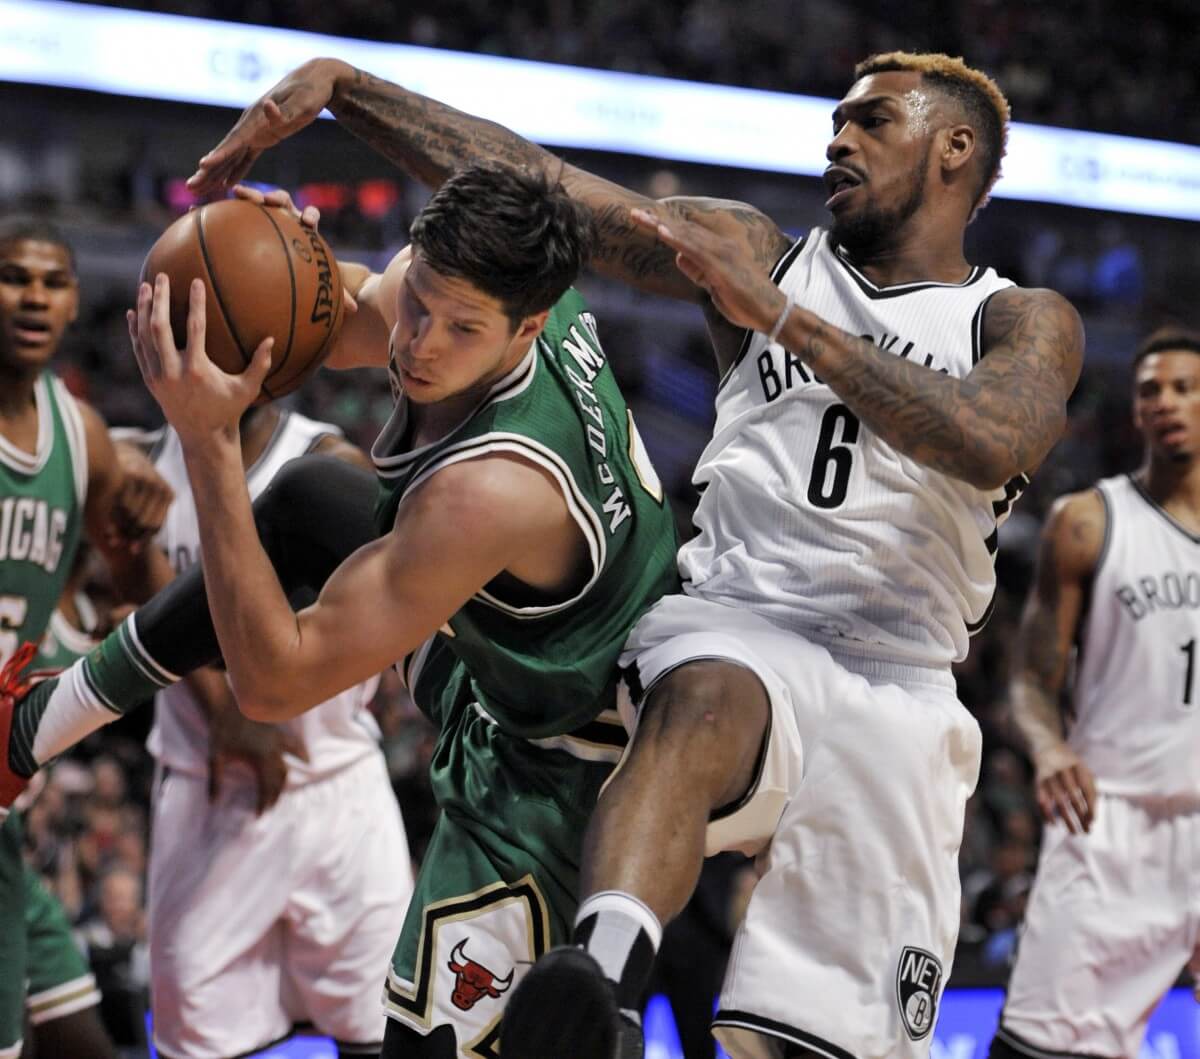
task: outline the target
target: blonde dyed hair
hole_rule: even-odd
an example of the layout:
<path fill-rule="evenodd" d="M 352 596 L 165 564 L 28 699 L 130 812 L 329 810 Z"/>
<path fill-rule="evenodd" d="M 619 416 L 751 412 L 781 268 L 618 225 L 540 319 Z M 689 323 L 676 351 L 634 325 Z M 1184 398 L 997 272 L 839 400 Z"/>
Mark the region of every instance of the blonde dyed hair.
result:
<path fill-rule="evenodd" d="M 986 205 L 993 187 L 1001 173 L 1001 162 L 1006 152 L 1011 109 L 1007 99 L 994 80 L 980 70 L 968 66 L 962 59 L 939 53 L 914 53 L 894 51 L 874 55 L 859 63 L 854 72 L 856 81 L 873 74 L 891 72 L 914 72 L 922 75 L 922 80 L 951 98 L 961 106 L 977 133 L 977 142 L 982 148 L 981 166 L 983 178 L 973 209 L 977 211 Z"/>

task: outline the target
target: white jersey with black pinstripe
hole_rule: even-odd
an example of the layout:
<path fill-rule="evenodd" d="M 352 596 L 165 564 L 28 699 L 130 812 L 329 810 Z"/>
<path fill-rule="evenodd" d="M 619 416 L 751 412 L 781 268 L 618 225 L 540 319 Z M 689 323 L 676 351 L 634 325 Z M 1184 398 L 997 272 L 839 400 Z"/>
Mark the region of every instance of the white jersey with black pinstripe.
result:
<path fill-rule="evenodd" d="M 368 708 L 378 686 L 378 677 L 343 692 L 282 725 L 306 748 L 308 761 L 287 754 L 289 785 L 305 783 L 331 775 L 378 751 L 380 730 Z M 155 723 L 148 740 L 148 749 L 164 765 L 180 773 L 207 775 L 209 743 L 207 716 L 185 683 L 177 683 L 158 694 Z M 200 560 L 199 530 L 194 496 L 191 491 L 178 435 L 169 426 L 151 452 L 157 469 L 175 491 L 175 498 L 157 538 L 177 574 Z M 256 498 L 289 460 L 307 454 L 324 436 L 341 434 L 339 427 L 284 410 L 267 445 L 246 474 L 250 497 Z"/>
<path fill-rule="evenodd" d="M 1073 691 L 1073 715 L 1068 740 L 1095 775 L 1100 790 L 1128 798 L 1185 798 L 1191 805 L 1200 800 L 1200 588 L 1200 537 L 1175 520 L 1132 476 L 1102 479 L 1096 486 L 1106 508 L 1105 544 L 1091 583 L 1087 618 L 1082 631 Z"/>
<path fill-rule="evenodd" d="M 998 491 L 983 491 L 919 464 L 877 437 L 795 356 L 758 333 L 749 333 L 716 398 L 717 422 L 694 476 L 702 495 L 694 520 L 700 532 L 679 554 L 688 593 L 752 610 L 839 653 L 941 670 L 966 655 L 969 634 L 984 623 L 993 597 L 997 528 L 1028 481 L 1022 476 Z M 775 269 L 774 279 L 800 306 L 891 353 L 957 377 L 965 376 L 979 359 L 984 315 L 990 297 L 1013 283 L 977 266 L 960 284 L 924 282 L 877 287 L 832 246 L 827 231 L 816 229 L 790 249 Z"/>

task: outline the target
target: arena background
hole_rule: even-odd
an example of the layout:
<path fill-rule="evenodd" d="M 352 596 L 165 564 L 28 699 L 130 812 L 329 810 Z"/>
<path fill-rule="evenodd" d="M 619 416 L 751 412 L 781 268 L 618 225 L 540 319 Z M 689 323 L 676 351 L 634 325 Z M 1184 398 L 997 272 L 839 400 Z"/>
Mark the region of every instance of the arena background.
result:
<path fill-rule="evenodd" d="M 1014 132 L 1014 154 L 994 200 L 969 231 L 968 255 L 1025 285 L 1054 287 L 1070 298 L 1086 318 L 1089 351 L 1067 432 L 1000 535 L 1000 586 L 993 618 L 958 671 L 960 694 L 984 727 L 985 754 L 980 786 L 969 807 L 961 864 L 964 892 L 960 946 L 933 1053 L 963 1059 L 985 1054 L 1036 857 L 1040 828 L 1032 797 L 1030 764 L 1007 713 L 1004 678 L 1041 519 L 1055 496 L 1138 463 L 1140 446 L 1128 423 L 1129 355 L 1139 337 L 1161 322 L 1200 324 L 1195 294 L 1200 280 L 1200 37 L 1194 0 L 1165 0 L 1136 9 L 1106 0 L 928 0 L 814 3 L 809 0 L 535 0 L 499 10 L 481 0 L 418 0 L 402 5 L 358 0 L 168 0 L 160 4 L 99 6 L 0 0 L 0 207 L 45 212 L 62 224 L 78 250 L 85 308 L 57 368 L 116 425 L 154 426 L 159 421 L 129 352 L 123 317 L 145 252 L 163 226 L 192 203 L 182 180 L 228 127 L 240 107 L 306 56 L 332 53 L 440 97 L 454 84 L 455 102 L 563 148 L 571 160 L 652 195 L 703 193 L 751 201 L 797 234 L 823 221 L 821 171 L 831 98 L 841 94 L 859 57 L 894 48 L 949 51 L 993 73 L 1012 102 L 1015 119 L 1042 127 Z M 101 897 L 108 877 L 142 877 L 150 765 L 141 747 L 148 711 L 92 739 L 64 765 L 29 819 L 29 856 L 75 917 L 106 989 L 105 1017 L 131 1057 L 145 1055 L 143 1020 L 147 974 L 139 906 Z M 715 381 L 698 312 L 590 278 L 582 286 L 598 313 L 602 337 L 687 535 L 692 502 L 689 472 L 710 428 Z M 253 175 L 323 209 L 322 229 L 342 258 L 379 264 L 399 245 L 426 193 L 327 121 L 265 156 Z M 695 984 L 719 969 L 745 883 L 744 865 L 726 859 L 710 866 L 694 905 L 670 934 L 662 988 L 680 988 L 670 967 L 687 967 Z M 424 781 L 431 731 L 389 678 L 377 703 L 394 782 L 418 858 L 433 819 Z M 383 378 L 324 374 L 293 399 L 302 410 L 340 423 L 356 441 L 368 446 L 391 404 Z M 1200 1021 L 1189 991 L 1180 990 L 1157 1013 L 1142 1059 L 1200 1056 Z M 650 1059 L 680 1055 L 669 1006 L 657 999 L 648 1013 Z M 270 1055 L 332 1055 L 310 1039 Z M 602 75 L 595 71 L 685 80 L 691 84 Z M 504 57 L 563 65 L 514 67 Z M 1070 128 L 1139 139 L 1077 136 Z"/>

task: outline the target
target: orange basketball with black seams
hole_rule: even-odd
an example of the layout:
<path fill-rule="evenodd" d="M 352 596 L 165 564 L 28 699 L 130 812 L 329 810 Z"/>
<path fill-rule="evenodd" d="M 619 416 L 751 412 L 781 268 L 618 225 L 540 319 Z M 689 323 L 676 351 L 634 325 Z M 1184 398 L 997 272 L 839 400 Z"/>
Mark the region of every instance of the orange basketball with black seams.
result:
<path fill-rule="evenodd" d="M 176 345 L 185 346 L 189 286 L 194 277 L 206 284 L 206 350 L 211 360 L 225 371 L 236 374 L 244 370 L 260 342 L 273 336 L 272 365 L 256 403 L 267 402 L 294 390 L 316 371 L 330 350 L 344 313 L 340 272 L 325 239 L 284 210 L 233 198 L 204 205 L 175 221 L 153 245 L 143 265 L 142 280 L 152 283 L 160 271 L 169 277 L 171 294 L 170 315 Z"/>

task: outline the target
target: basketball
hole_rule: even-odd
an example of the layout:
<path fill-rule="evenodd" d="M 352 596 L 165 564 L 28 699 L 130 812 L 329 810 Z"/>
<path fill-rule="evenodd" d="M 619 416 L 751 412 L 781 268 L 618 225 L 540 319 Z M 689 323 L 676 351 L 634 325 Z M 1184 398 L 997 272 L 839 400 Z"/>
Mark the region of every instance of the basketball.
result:
<path fill-rule="evenodd" d="M 274 337 L 271 368 L 255 403 L 272 400 L 296 389 L 315 372 L 330 349 L 343 315 L 342 284 L 335 258 L 322 237 L 286 211 L 236 198 L 207 204 L 178 219 L 160 236 L 145 259 L 141 279 L 151 283 L 160 271 L 169 277 L 171 325 L 177 347 L 184 348 L 190 281 L 200 277 L 206 285 L 206 348 L 209 358 L 224 371 L 239 374 L 248 365 L 256 348 L 266 337 Z"/>

